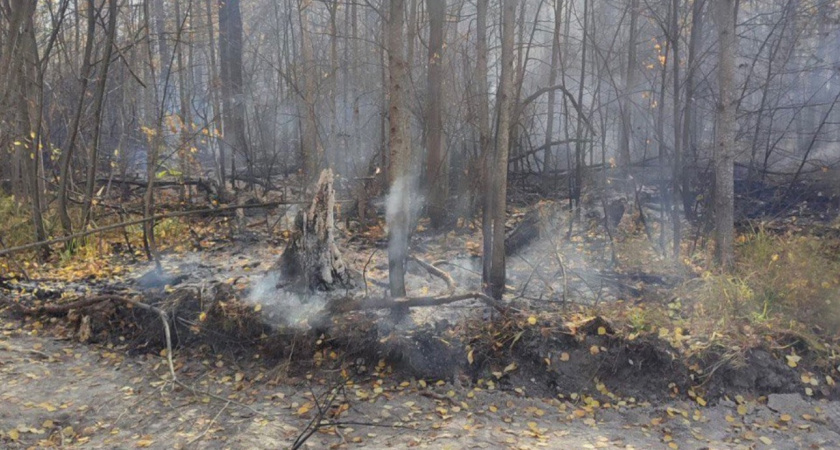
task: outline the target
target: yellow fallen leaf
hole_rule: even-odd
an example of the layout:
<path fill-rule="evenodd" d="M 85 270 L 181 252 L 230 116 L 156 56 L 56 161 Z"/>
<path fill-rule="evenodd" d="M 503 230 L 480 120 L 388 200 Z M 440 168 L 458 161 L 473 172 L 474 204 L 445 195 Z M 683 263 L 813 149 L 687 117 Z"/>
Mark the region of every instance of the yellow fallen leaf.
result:
<path fill-rule="evenodd" d="M 534 316 L 530 316 L 527 320 L 530 325 L 535 325 L 537 322 L 537 318 Z"/>
<path fill-rule="evenodd" d="M 746 415 L 747 411 L 747 409 L 746 405 L 741 404 L 743 405 L 738 405 L 737 410 L 738 414 L 744 416 L 742 415 Z"/>
<path fill-rule="evenodd" d="M 598 346 L 596 345 L 594 345 L 590 347 L 590 352 L 592 355 L 596 355 L 600 353 L 600 350 Z"/>
<path fill-rule="evenodd" d="M 605 327 L 601 326 L 602 327 L 599 327 L 597 331 L 598 335 L 605 335 L 607 332 Z"/>
<path fill-rule="evenodd" d="M 792 416 L 788 414 L 783 414 L 780 416 L 780 420 L 784 422 L 788 422 L 792 420 Z"/>
<path fill-rule="evenodd" d="M 560 361 L 566 362 L 570 360 L 570 356 L 569 353 L 565 352 L 562 352 L 560 356 Z"/>
<path fill-rule="evenodd" d="M 7 435 L 12 441 L 16 441 L 19 439 L 20 435 L 17 429 L 11 429 L 7 434 Z"/>
<path fill-rule="evenodd" d="M 759 440 L 766 445 L 770 445 L 772 444 L 772 440 L 769 438 L 765 436 L 761 436 L 760 438 L 759 436 Z"/>
<path fill-rule="evenodd" d="M 136 447 L 141 448 L 145 448 L 149 447 L 155 442 L 151 439 L 141 439 L 136 442 Z"/>
<path fill-rule="evenodd" d="M 256 312 L 257 312 L 261 311 L 262 307 L 262 304 L 259 304 L 259 303 L 255 305 L 254 310 Z"/>
<path fill-rule="evenodd" d="M 516 363 L 514 362 L 505 367 L 504 370 L 505 373 L 510 372 L 516 369 L 517 367 Z"/>

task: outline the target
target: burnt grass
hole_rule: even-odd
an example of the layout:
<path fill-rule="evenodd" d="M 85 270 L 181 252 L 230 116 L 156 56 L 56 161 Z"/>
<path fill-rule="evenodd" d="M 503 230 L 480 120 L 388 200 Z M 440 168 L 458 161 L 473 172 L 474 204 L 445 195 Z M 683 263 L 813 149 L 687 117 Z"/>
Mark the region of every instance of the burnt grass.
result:
<path fill-rule="evenodd" d="M 267 325 L 253 307 L 238 300 L 236 291 L 221 282 L 208 292 L 190 288 L 146 293 L 146 301 L 169 312 L 177 359 L 198 359 L 220 354 L 243 361 L 243 367 L 255 368 L 251 355 L 260 353 L 262 368 L 287 363 L 293 376 L 335 374 L 340 367 L 352 377 L 363 378 L 383 361 L 394 380 L 415 379 L 482 384 L 491 381 L 497 389 L 531 397 L 586 395 L 604 402 L 632 399 L 653 402 L 684 398 L 691 389 L 712 403 L 726 396 L 800 392 L 799 371 L 805 368 L 820 373 L 816 358 L 802 342 L 791 341 L 803 357 L 798 370 L 784 364 L 784 354 L 762 347 L 743 350 L 736 359 L 728 352 L 710 350 L 699 356 L 685 357 L 667 341 L 645 334 L 631 340 L 617 332 L 606 319 L 596 316 L 571 329 L 560 320 L 532 322 L 520 314 L 454 324 L 446 322 L 404 330 L 390 312 L 354 312 L 332 317 L 323 315 L 306 330 Z M 88 342 L 117 344 L 130 353 L 159 353 L 165 342 L 160 318 L 153 313 L 116 302 L 99 304 L 52 322 L 55 332 L 78 335 L 85 315 L 90 326 Z M 813 395 L 835 399 L 840 397 L 837 390 L 824 386 Z M 37 321 L 10 310 L 5 312 L 23 321 Z"/>

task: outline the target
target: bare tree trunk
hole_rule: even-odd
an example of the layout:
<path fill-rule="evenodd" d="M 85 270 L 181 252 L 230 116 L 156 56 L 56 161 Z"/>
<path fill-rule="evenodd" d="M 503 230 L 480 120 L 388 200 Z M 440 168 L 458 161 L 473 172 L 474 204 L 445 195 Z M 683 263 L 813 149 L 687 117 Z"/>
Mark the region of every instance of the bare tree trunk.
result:
<path fill-rule="evenodd" d="M 186 28 L 188 19 L 191 15 L 192 1 L 188 0 L 186 15 L 182 16 L 180 1 L 174 2 L 176 29 L 176 57 L 178 68 L 178 85 L 181 125 L 180 135 L 179 158 L 181 177 L 187 179 L 191 179 L 191 166 L 190 161 L 192 157 L 191 147 L 192 119 L 189 74 L 190 69 L 185 62 L 184 51 L 184 46 L 191 46 L 189 42 L 185 42 L 184 32 Z M 191 197 L 191 190 L 190 186 L 183 186 L 181 193 L 183 202 L 184 196 Z"/>
<path fill-rule="evenodd" d="M 231 178 L 235 177 L 235 168 L 236 154 L 240 152 L 245 158 L 250 169 L 250 157 L 245 134 L 245 112 L 243 92 L 242 53 L 243 48 L 242 39 L 242 25 L 239 0 L 219 0 L 219 36 L 222 94 L 222 111 L 224 135 L 223 141 L 231 150 Z M 249 179 L 253 179 L 253 174 L 248 173 Z"/>
<path fill-rule="evenodd" d="M 734 91 L 735 63 L 737 44 L 737 37 L 735 33 L 735 0 L 714 0 L 715 4 L 714 15 L 718 30 L 718 70 L 719 98 L 715 142 L 714 164 L 715 174 L 714 208 L 715 230 L 715 259 L 725 269 L 730 269 L 734 264 L 734 176 L 733 171 L 736 128 L 735 118 Z"/>
<path fill-rule="evenodd" d="M 220 80 L 217 70 L 215 37 L 213 21 L 213 0 L 205 0 L 206 13 L 207 17 L 207 28 L 209 43 L 209 51 L 210 63 L 209 74 L 210 80 L 213 111 L 213 122 L 216 127 L 214 131 L 222 131 L 222 113 L 221 102 L 219 96 L 219 89 L 216 88 Z M 225 145 L 217 140 L 214 133 L 211 137 L 216 143 L 218 150 L 218 155 L 217 159 L 219 182 L 222 195 L 226 191 L 225 149 Z"/>
<path fill-rule="evenodd" d="M 555 0 L 554 15 L 554 29 L 552 37 L 550 70 L 549 74 L 548 87 L 555 86 L 559 69 L 561 45 L 561 30 L 562 18 L 563 0 Z M 552 145 L 554 130 L 555 112 L 556 90 L 551 89 L 548 94 L 548 108 L 546 122 L 546 128 L 544 144 L 545 150 L 545 154 L 543 162 L 543 171 L 550 177 L 554 164 L 552 159 L 553 155 Z"/>
<path fill-rule="evenodd" d="M 487 73 L 488 67 L 487 22 L 488 6 L 489 0 L 477 0 L 476 39 L 476 65 L 475 70 L 479 140 L 479 149 L 481 157 L 482 190 L 481 197 L 483 210 L 482 219 L 483 248 L 482 283 L 485 289 L 489 294 L 490 270 L 492 263 L 491 259 L 493 251 L 493 198 L 491 191 L 494 181 L 494 157 L 495 153 L 490 143 L 490 133 L 488 87 Z"/>
<path fill-rule="evenodd" d="M 16 82 L 19 95 L 17 109 L 19 117 L 18 128 L 22 141 L 29 146 L 28 153 L 23 159 L 26 170 L 28 193 L 35 238 L 36 242 L 45 241 L 47 237 L 42 214 L 42 200 L 39 180 L 41 179 L 40 163 L 41 151 L 38 146 L 38 140 L 39 134 L 35 130 L 39 131 L 41 102 L 43 101 L 42 86 L 35 86 L 36 79 L 40 79 L 39 70 L 40 63 L 36 38 L 34 14 L 35 8 L 26 2 L 22 2 L 15 7 L 24 9 L 26 17 L 26 27 L 21 37 L 23 41 L 19 47 L 19 73 Z M 49 251 L 48 247 L 43 246 L 39 254 L 42 259 L 47 258 Z M 39 121 L 33 125 L 33 118 Z"/>
<path fill-rule="evenodd" d="M 681 181 L 683 206 L 686 217 L 690 220 L 694 220 L 694 197 L 692 191 L 692 181 L 693 175 L 691 166 L 688 162 L 690 158 L 692 164 L 696 162 L 697 142 L 696 123 L 696 102 L 695 97 L 696 86 L 695 75 L 698 67 L 698 51 L 701 44 L 703 21 L 703 10 L 706 0 L 695 0 L 692 5 L 691 31 L 689 35 L 687 69 L 685 83 L 685 95 L 682 137 L 682 145 L 683 153 Z"/>
<path fill-rule="evenodd" d="M 681 232 L 681 219 L 677 199 L 680 189 L 680 178 L 682 163 L 681 134 L 681 120 L 680 89 L 681 91 L 679 48 L 680 37 L 679 18 L 679 8 L 680 0 L 672 0 L 669 30 L 669 36 L 671 41 L 673 77 L 673 136 L 674 148 L 672 166 L 672 181 L 670 201 L 673 238 L 673 253 L 674 261 L 678 261 L 680 254 Z"/>
<path fill-rule="evenodd" d="M 407 88 L 407 68 L 405 58 L 404 24 L 405 0 L 389 0 L 390 6 L 387 35 L 389 79 L 388 93 L 389 97 L 389 183 L 390 189 L 386 215 L 389 234 L 389 282 L 390 292 L 393 297 L 404 297 L 406 293 L 405 288 L 405 262 L 407 257 L 409 234 L 409 214 L 410 192 L 414 184 L 410 172 L 411 150 L 408 131 L 407 112 L 405 104 L 405 92 Z"/>
<path fill-rule="evenodd" d="M 637 62 L 636 56 L 637 52 L 636 44 L 637 38 L 637 25 L 639 13 L 639 0 L 632 0 L 628 7 L 630 11 L 630 20 L 627 47 L 628 45 L 628 52 L 623 97 L 620 102 L 621 108 L 621 125 L 619 142 L 618 163 L 619 168 L 625 175 L 628 171 L 632 163 L 631 144 L 633 125 L 634 92 L 636 88 Z"/>
<path fill-rule="evenodd" d="M 92 204 L 94 192 L 102 119 L 103 107 L 107 84 L 107 80 L 116 32 L 118 9 L 118 0 L 109 0 L 109 14 L 107 34 L 102 62 L 102 66 L 95 93 L 94 102 L 94 122 L 93 141 L 89 152 L 85 192 L 82 215 L 82 225 L 81 229 L 85 229 L 90 219 L 90 211 Z"/>
<path fill-rule="evenodd" d="M 59 162 L 60 169 L 58 199 L 58 213 L 65 235 L 72 234 L 72 223 L 67 208 L 68 195 L 67 190 L 72 174 L 70 168 L 80 125 L 87 89 L 93 70 L 92 58 L 93 46 L 95 39 L 95 10 L 93 0 L 88 0 L 87 15 L 87 34 L 81 72 L 81 90 L 75 113 L 70 124 L 70 135 L 67 146 L 61 154 Z"/>
<path fill-rule="evenodd" d="M 449 188 L 448 158 L 443 149 L 443 130 L 442 115 L 443 91 L 442 93 L 443 32 L 446 4 L 446 0 L 426 0 L 430 23 L 427 88 L 426 137 L 427 151 L 426 174 L 426 186 L 429 192 L 428 209 L 432 228 L 437 229 L 442 227 L 446 219 L 446 204 Z"/>
<path fill-rule="evenodd" d="M 510 143 L 511 114 L 514 107 L 512 103 L 513 96 L 514 53 L 514 20 L 518 0 L 502 0 L 502 37 L 501 60 L 502 65 L 497 104 L 498 112 L 498 124 L 496 132 L 496 159 L 495 163 L 496 177 L 493 195 L 493 236 L 491 265 L 489 283 L 491 295 L 497 299 L 501 299 L 504 293 L 506 276 L 504 243 L 505 237 L 507 171 Z"/>
<path fill-rule="evenodd" d="M 312 5 L 311 0 L 302 0 L 300 7 L 299 15 L 301 31 L 301 53 L 304 70 L 303 76 L 304 80 L 301 117 L 303 126 L 302 134 L 304 170 L 305 179 L 303 186 L 307 186 L 309 182 L 318 172 L 323 163 L 323 150 L 319 141 L 316 108 L 316 81 L 317 73 L 309 21 L 309 9 Z"/>

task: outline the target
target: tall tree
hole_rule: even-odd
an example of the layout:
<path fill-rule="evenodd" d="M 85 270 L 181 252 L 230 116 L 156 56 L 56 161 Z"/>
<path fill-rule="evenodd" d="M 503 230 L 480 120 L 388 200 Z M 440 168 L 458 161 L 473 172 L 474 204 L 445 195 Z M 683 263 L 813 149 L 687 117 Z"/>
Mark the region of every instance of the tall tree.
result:
<path fill-rule="evenodd" d="M 736 130 L 734 96 L 735 68 L 735 58 L 737 46 L 737 38 L 735 31 L 736 2 L 732 0 L 714 0 L 714 14 L 718 36 L 718 86 L 719 92 L 717 110 L 717 119 L 714 152 L 714 173 L 715 177 L 714 198 L 715 256 L 718 263 L 726 270 L 734 265 L 734 250 L 733 246 L 734 234 L 734 162 Z"/>
<path fill-rule="evenodd" d="M 390 5 L 387 26 L 387 38 L 389 81 L 388 85 L 389 151 L 389 194 L 386 213 L 389 233 L 389 285 L 391 295 L 395 297 L 405 297 L 405 264 L 408 250 L 411 192 L 414 184 L 410 170 L 411 154 L 405 97 L 408 84 L 404 32 L 405 0 L 389 0 Z"/>
<path fill-rule="evenodd" d="M 477 0 L 476 37 L 476 62 L 474 75 L 476 88 L 478 132 L 479 136 L 479 150 L 481 157 L 482 210 L 483 208 L 482 221 L 483 247 L 482 284 L 489 293 L 490 272 L 493 249 L 492 245 L 493 221 L 493 198 L 491 191 L 494 184 L 494 151 L 490 141 L 490 130 L 487 70 L 488 66 L 487 23 L 488 6 L 489 0 Z"/>
<path fill-rule="evenodd" d="M 497 96 L 497 127 L 496 132 L 495 179 L 493 185 L 493 215 L 492 250 L 491 267 L 489 273 L 489 288 L 492 296 L 497 299 L 501 299 L 505 289 L 506 268 L 505 263 L 505 234 L 507 179 L 508 160 L 510 147 L 510 133 L 513 104 L 513 76 L 515 68 L 514 47 L 514 20 L 518 0 L 502 0 L 501 72 Z"/>
<path fill-rule="evenodd" d="M 446 203 L 449 192 L 449 177 L 447 159 L 447 154 L 443 149 L 443 126 L 442 115 L 443 109 L 442 74 L 444 26 L 446 4 L 445 0 L 427 0 L 430 27 L 429 40 L 428 69 L 426 103 L 426 143 L 427 147 L 426 182 L 429 195 L 428 207 L 431 226 L 436 229 L 442 227 L 446 218 Z"/>
<path fill-rule="evenodd" d="M 550 90 L 548 93 L 548 107 L 546 119 L 545 137 L 544 144 L 545 150 L 544 163 L 544 170 L 548 176 L 551 176 L 551 172 L 554 166 L 553 159 L 553 151 L 552 144 L 554 131 L 556 90 L 552 88 L 556 83 L 560 61 L 562 26 L 562 20 L 563 0 L 555 0 L 554 11 L 554 28 L 551 39 L 551 53 L 548 84 Z"/>
<path fill-rule="evenodd" d="M 90 220 L 90 211 L 93 200 L 99 149 L 100 145 L 103 108 L 113 47 L 116 34 L 118 10 L 118 0 L 108 0 L 109 10 L 108 26 L 100 73 L 94 95 L 94 120 L 93 141 L 89 149 L 82 217 L 82 228 L 85 229 Z"/>
<path fill-rule="evenodd" d="M 68 190 L 72 175 L 71 164 L 80 129 L 88 85 L 92 76 L 94 66 L 92 60 L 93 49 L 95 38 L 96 23 L 95 18 L 95 9 L 93 0 L 89 0 L 86 10 L 87 14 L 87 34 L 82 62 L 80 82 L 81 88 L 78 101 L 71 122 L 69 130 L 70 134 L 67 145 L 60 157 L 59 163 L 60 169 L 58 197 L 58 213 L 65 235 L 72 234 L 72 223 L 68 211 Z M 78 25 L 76 28 L 78 33 Z"/>
<path fill-rule="evenodd" d="M 243 50 L 241 13 L 239 0 L 219 0 L 219 52 L 221 72 L 223 135 L 222 145 L 227 145 L 231 152 L 231 179 L 236 178 L 235 167 L 236 155 L 241 153 L 248 161 L 249 171 L 251 166 L 245 131 L 245 108 L 243 92 L 243 75 L 242 56 Z M 250 173 L 248 179 L 253 179 Z"/>
<path fill-rule="evenodd" d="M 624 89 L 620 103 L 621 109 L 621 123 L 618 154 L 618 165 L 620 170 L 626 173 L 629 169 L 632 162 L 631 144 L 633 125 L 633 102 L 638 70 L 637 65 L 637 26 L 639 14 L 639 0 L 632 0 L 628 6 L 630 17 L 627 45 L 627 61 L 626 65 Z"/>
<path fill-rule="evenodd" d="M 308 180 L 313 180 L 318 176 L 318 172 L 323 163 L 323 149 L 320 143 L 318 132 L 318 126 L 316 106 L 317 71 L 312 40 L 312 34 L 309 17 L 312 4 L 311 0 L 302 0 L 300 7 L 299 14 L 301 33 L 301 55 L 303 59 L 303 70 L 301 75 L 303 79 L 303 91 L 301 108 L 302 124 L 302 155 L 305 179 L 304 185 L 308 184 Z"/>

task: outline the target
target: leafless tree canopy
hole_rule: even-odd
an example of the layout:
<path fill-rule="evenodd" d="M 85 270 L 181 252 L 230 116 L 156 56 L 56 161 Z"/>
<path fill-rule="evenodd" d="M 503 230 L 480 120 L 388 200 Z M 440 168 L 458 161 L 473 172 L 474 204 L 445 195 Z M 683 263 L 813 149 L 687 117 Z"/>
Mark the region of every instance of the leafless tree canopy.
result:
<path fill-rule="evenodd" d="M 314 184 L 322 168 L 333 169 L 341 192 L 361 192 L 360 181 L 375 178 L 396 196 L 389 204 L 393 292 L 400 296 L 408 236 L 418 214 L 428 214 L 435 229 L 484 211 L 485 280 L 491 287 L 504 277 L 503 239 L 505 200 L 511 189 L 526 188 L 579 205 L 586 186 L 609 186 L 604 205 L 619 197 L 631 199 L 640 184 L 656 186 L 675 255 L 679 255 L 680 224 L 713 216 L 720 262 L 730 261 L 735 182 L 764 183 L 770 175 L 787 175 L 791 185 L 812 171 L 833 170 L 840 156 L 838 53 L 840 10 L 830 1 L 633 0 L 625 1 L 563 0 L 376 0 L 372 2 L 293 0 L 67 0 L 47 1 L 0 0 L 0 178 L 4 191 L 30 201 L 36 241 L 54 235 L 41 214 L 55 206 L 65 236 L 87 229 L 102 207 L 97 200 L 103 180 L 133 181 L 146 186 L 144 217 L 155 216 L 154 182 L 166 178 L 212 180 L 215 201 L 231 201 L 239 191 L 268 191 L 292 179 L 299 192 Z M 146 224 L 145 248 L 151 258 L 155 253 L 154 225 Z M 81 214 L 67 213 L 80 204 Z"/>

